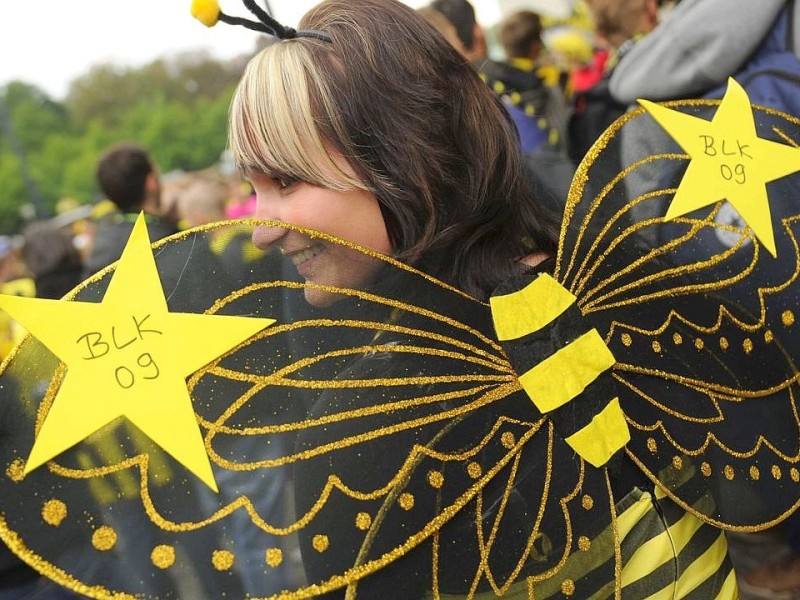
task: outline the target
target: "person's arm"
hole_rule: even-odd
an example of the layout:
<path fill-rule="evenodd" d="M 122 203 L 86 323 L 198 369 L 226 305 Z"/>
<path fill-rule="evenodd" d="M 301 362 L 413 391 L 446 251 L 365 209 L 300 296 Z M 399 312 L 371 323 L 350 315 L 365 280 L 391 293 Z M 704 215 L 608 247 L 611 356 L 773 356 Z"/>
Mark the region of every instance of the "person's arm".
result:
<path fill-rule="evenodd" d="M 622 103 L 633 104 L 640 98 L 658 101 L 696 96 L 722 83 L 737 70 L 757 47 L 775 20 L 786 0 L 682 0 L 665 20 L 627 52 L 613 71 L 610 81 L 610 90 L 613 97 Z"/>

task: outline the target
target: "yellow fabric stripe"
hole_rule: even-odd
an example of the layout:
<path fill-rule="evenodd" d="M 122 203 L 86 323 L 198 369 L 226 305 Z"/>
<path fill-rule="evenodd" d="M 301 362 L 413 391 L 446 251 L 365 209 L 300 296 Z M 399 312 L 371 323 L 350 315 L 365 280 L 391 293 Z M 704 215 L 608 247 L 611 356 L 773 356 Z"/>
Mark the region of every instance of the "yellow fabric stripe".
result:
<path fill-rule="evenodd" d="M 490 302 L 495 328 L 499 341 L 505 341 L 522 337 L 532 332 L 537 331 L 553 321 L 575 302 L 576 298 L 548 274 L 543 273 L 524 288 L 514 293 L 490 297 Z"/>
<path fill-rule="evenodd" d="M 596 330 L 593 329 L 533 367 L 519 378 L 521 385 L 538 409 L 544 413 L 551 411 L 566 403 L 579 394 L 603 372 L 615 364 L 615 359 Z"/>
<path fill-rule="evenodd" d="M 686 514 L 666 531 L 642 544 L 633 554 L 623 570 L 623 586 L 632 583 L 647 576 L 654 570 L 666 562 L 670 561 L 682 551 L 703 524 L 699 519 L 690 513 Z"/>
<path fill-rule="evenodd" d="M 727 556 L 727 541 L 724 533 L 720 531 L 719 535 L 714 543 L 700 556 L 693 561 L 682 573 L 677 583 L 676 590 L 676 596 L 680 598 L 684 597 L 690 593 L 700 585 L 711 577 L 717 572 Z"/>
<path fill-rule="evenodd" d="M 735 600 L 739 597 L 735 571 L 731 569 L 719 593 L 714 600 Z"/>
<path fill-rule="evenodd" d="M 614 398 L 601 412 L 593 417 L 590 423 L 566 438 L 567 443 L 583 458 L 595 467 L 600 467 L 607 463 L 613 454 L 627 444 L 630 439 L 630 432 L 617 398 Z"/>
<path fill-rule="evenodd" d="M 644 518 L 647 513 L 654 510 L 652 499 L 650 492 L 642 492 L 640 498 L 632 505 L 623 512 L 617 516 L 617 529 L 621 543 L 625 539 L 630 532 L 639 521 Z"/>

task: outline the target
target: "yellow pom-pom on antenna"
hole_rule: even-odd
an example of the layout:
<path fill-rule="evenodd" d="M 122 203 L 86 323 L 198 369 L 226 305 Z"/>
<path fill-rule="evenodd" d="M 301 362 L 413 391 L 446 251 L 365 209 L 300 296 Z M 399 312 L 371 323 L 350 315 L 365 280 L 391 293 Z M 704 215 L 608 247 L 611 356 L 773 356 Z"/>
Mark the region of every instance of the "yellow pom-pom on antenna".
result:
<path fill-rule="evenodd" d="M 220 11 L 218 0 L 192 0 L 191 7 L 191 15 L 208 27 L 212 27 L 218 22 Z"/>

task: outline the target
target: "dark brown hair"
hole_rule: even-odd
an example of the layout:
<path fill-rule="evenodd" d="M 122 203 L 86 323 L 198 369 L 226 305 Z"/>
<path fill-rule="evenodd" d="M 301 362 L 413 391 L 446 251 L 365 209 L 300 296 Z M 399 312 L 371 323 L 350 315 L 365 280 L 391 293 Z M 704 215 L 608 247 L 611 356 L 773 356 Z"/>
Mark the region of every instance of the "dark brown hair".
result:
<path fill-rule="evenodd" d="M 509 16 L 501 22 L 499 30 L 499 39 L 505 51 L 507 58 L 530 58 L 532 45 L 541 43 L 542 26 L 540 16 L 532 11 L 519 11 Z"/>
<path fill-rule="evenodd" d="M 238 163 L 246 168 L 313 170 L 298 162 L 298 146 L 320 147 L 308 139 L 315 133 L 348 161 L 363 186 L 377 196 L 396 257 L 478 297 L 485 298 L 497 284 L 513 272 L 519 259 L 535 251 L 555 252 L 556 227 L 553 216 L 535 201 L 523 170 L 517 135 L 502 106 L 478 75 L 477 71 L 416 11 L 395 0 L 326 0 L 308 12 L 299 27 L 328 32 L 333 43 L 307 39 L 287 40 L 266 49 L 249 66 L 232 105 L 231 141 Z M 300 175 L 300 179 L 319 184 L 314 177 Z M 305 93 L 309 107 L 299 106 Z"/>
<path fill-rule="evenodd" d="M 145 183 L 148 176 L 155 170 L 148 152 L 142 146 L 128 142 L 121 142 L 110 147 L 101 155 L 96 167 L 96 176 L 100 189 L 106 197 L 117 205 L 122 212 L 135 212 L 141 209 L 146 197 Z"/>

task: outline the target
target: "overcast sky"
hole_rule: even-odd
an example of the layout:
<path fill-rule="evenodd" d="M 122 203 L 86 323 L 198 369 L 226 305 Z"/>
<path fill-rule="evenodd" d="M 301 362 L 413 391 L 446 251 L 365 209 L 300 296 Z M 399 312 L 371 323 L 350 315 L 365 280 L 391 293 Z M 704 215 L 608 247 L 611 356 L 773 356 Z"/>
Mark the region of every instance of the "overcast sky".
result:
<path fill-rule="evenodd" d="M 108 62 L 137 67 L 158 58 L 180 51 L 207 48 L 216 58 L 227 58 L 252 50 L 257 34 L 241 27 L 233 27 L 221 23 L 211 29 L 205 27 L 189 15 L 190 0 L 0 0 L 0 87 L 12 80 L 22 80 L 39 86 L 55 99 L 63 99 L 72 80 L 88 71 L 91 65 Z M 269 0 L 277 18 L 286 25 L 295 26 L 304 12 L 318 0 Z M 472 0 L 482 21 L 496 19 L 498 0 Z M 221 8 L 229 14 L 248 15 L 240 0 L 220 0 Z M 429 0 L 407 0 L 407 4 L 415 7 L 427 4 Z"/>

